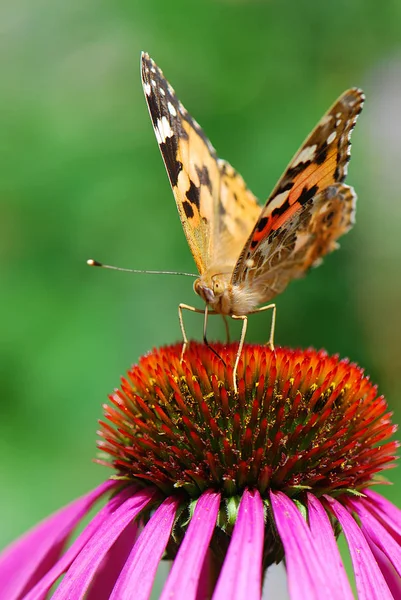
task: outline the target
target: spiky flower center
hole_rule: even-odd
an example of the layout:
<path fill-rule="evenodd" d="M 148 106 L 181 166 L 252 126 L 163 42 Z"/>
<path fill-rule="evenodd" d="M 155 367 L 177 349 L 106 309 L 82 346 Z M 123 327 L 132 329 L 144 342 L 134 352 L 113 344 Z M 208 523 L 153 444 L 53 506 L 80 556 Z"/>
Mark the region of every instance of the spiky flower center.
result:
<path fill-rule="evenodd" d="M 238 345 L 214 346 L 224 363 L 206 345 L 191 342 L 181 363 L 181 344 L 153 350 L 128 372 L 128 379 L 122 379 L 121 389 L 110 396 L 111 405 L 105 405 L 106 422 L 101 422 L 99 448 L 109 456 L 109 460 L 99 461 L 113 466 L 123 478 L 156 484 L 167 496 L 180 490 L 193 499 L 209 488 L 221 491 L 226 498 L 241 494 L 244 488 L 257 488 L 264 498 L 269 489 L 280 490 L 293 497 L 301 496 L 305 489 L 319 496 L 325 493 L 339 495 L 348 491 L 358 491 L 373 483 L 375 473 L 391 466 L 397 443 L 385 441 L 395 432 L 385 400 L 358 366 L 321 351 L 278 348 L 274 352 L 262 346 L 245 345 L 238 368 L 238 393 L 234 393 L 232 372 Z"/>

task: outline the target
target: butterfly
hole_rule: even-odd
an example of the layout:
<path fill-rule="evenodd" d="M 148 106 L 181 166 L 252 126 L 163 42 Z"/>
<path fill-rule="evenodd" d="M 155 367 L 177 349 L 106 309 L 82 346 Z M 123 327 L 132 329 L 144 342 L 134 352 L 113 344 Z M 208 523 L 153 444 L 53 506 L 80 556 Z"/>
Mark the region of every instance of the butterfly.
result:
<path fill-rule="evenodd" d="M 221 159 L 199 125 L 184 107 L 160 69 L 147 53 L 142 53 L 141 60 L 143 89 L 156 136 L 172 187 L 183 229 L 199 273 L 193 289 L 206 303 L 205 311 L 183 304 L 179 305 L 179 318 L 184 341 L 183 354 L 188 343 L 182 316 L 183 309 L 204 313 L 204 339 L 206 343 L 207 314 L 219 314 L 244 321 L 233 373 L 235 390 L 237 389 L 236 374 L 245 337 L 248 315 L 268 309 L 273 311 L 269 345 L 273 347 L 275 304 L 263 306 L 283 291 L 291 280 L 303 276 L 311 267 L 320 264 L 322 257 L 338 247 L 336 240 L 354 225 L 356 195 L 352 187 L 344 184 L 350 155 L 350 136 L 363 105 L 364 93 L 356 87 L 345 91 L 322 118 L 295 155 L 262 208 L 242 178 L 227 161 Z"/>

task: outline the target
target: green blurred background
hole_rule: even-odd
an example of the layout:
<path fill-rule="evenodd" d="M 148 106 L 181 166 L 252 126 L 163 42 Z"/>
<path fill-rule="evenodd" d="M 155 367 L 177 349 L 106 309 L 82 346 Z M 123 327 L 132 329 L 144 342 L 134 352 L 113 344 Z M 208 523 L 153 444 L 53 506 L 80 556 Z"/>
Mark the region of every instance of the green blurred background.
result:
<path fill-rule="evenodd" d="M 90 461 L 95 456 L 96 422 L 101 415 L 101 405 L 127 368 L 152 347 L 181 339 L 176 310 L 179 302 L 202 304 L 193 294 L 191 279 L 122 274 L 88 268 L 84 262 L 91 257 L 123 267 L 193 271 L 194 264 L 185 239 L 150 122 L 140 82 L 139 55 L 143 48 L 157 61 L 192 115 L 200 122 L 220 154 L 242 173 L 255 195 L 264 200 L 303 139 L 343 89 L 356 85 L 366 89 L 367 103 L 353 135 L 353 156 L 347 182 L 355 186 L 359 196 L 356 228 L 341 241 L 341 250 L 326 258 L 323 266 L 291 285 L 278 300 L 276 344 L 321 347 L 359 362 L 379 385 L 400 420 L 401 331 L 401 201 L 401 2 L 369 0 L 328 2 L 306 0 L 286 1 L 206 0 L 202 2 L 151 0 L 145 3 L 131 0 L 3 0 L 0 6 L 1 47 L 1 217 L 0 222 L 1 314 L 1 508 L 0 547 L 53 510 L 101 482 L 110 472 Z M 248 341 L 266 341 L 271 315 L 251 317 Z M 390 471 L 389 478 L 400 485 L 382 489 L 384 494 L 401 504 L 401 470 Z M 202 321 L 199 315 L 186 316 L 189 334 L 201 338 Z M 222 323 L 210 321 L 210 339 L 223 335 Z"/>

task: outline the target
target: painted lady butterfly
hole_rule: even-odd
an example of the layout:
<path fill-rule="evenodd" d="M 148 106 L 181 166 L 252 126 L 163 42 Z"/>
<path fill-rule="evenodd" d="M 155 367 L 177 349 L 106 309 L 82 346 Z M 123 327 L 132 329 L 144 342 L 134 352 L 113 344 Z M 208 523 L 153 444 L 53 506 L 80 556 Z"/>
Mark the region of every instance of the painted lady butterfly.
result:
<path fill-rule="evenodd" d="M 205 313 L 204 338 L 206 343 L 207 314 L 216 313 L 244 321 L 234 371 L 234 385 L 236 390 L 236 373 L 246 332 L 247 315 L 271 308 L 273 313 L 269 345 L 273 347 L 275 305 L 262 306 L 284 290 L 292 279 L 303 276 L 310 267 L 318 265 L 324 255 L 337 248 L 336 240 L 350 229 L 354 222 L 356 196 L 352 187 L 343 184 L 350 155 L 350 135 L 364 103 L 363 91 L 355 88 L 345 91 L 323 117 L 298 151 L 265 204 L 261 207 L 238 173 L 225 161 L 218 158 L 215 150 L 200 127 L 177 98 L 173 89 L 149 55 L 142 53 L 142 82 L 154 129 L 171 184 L 185 234 L 200 275 L 194 283 L 194 290 L 207 304 L 204 312 L 182 303 L 178 310 L 184 341 L 183 353 L 187 343 L 182 314 L 183 309 Z"/>

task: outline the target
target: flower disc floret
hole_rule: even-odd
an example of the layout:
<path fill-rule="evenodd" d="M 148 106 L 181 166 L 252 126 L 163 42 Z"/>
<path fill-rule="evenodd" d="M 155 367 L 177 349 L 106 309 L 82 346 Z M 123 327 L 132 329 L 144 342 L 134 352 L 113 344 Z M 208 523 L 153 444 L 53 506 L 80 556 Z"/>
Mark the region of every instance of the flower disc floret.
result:
<path fill-rule="evenodd" d="M 270 489 L 295 497 L 307 490 L 318 496 L 325 494 L 338 495 L 348 491 L 355 493 L 374 483 L 375 474 L 391 465 L 397 445 L 387 440 L 394 432 L 386 402 L 359 366 L 322 351 L 277 348 L 274 352 L 263 346 L 245 344 L 238 369 L 238 394 L 234 391 L 232 375 L 238 345 L 214 345 L 215 354 L 207 345 L 191 342 L 181 362 L 181 344 L 155 349 L 140 360 L 122 380 L 121 388 L 110 396 L 111 405 L 104 406 L 106 421 L 101 423 L 99 448 L 107 455 L 101 462 L 113 466 L 124 479 L 154 483 L 167 495 L 180 489 L 194 499 L 207 489 L 219 491 L 226 497 L 240 495 L 245 488 L 257 489 L 264 498 Z"/>

